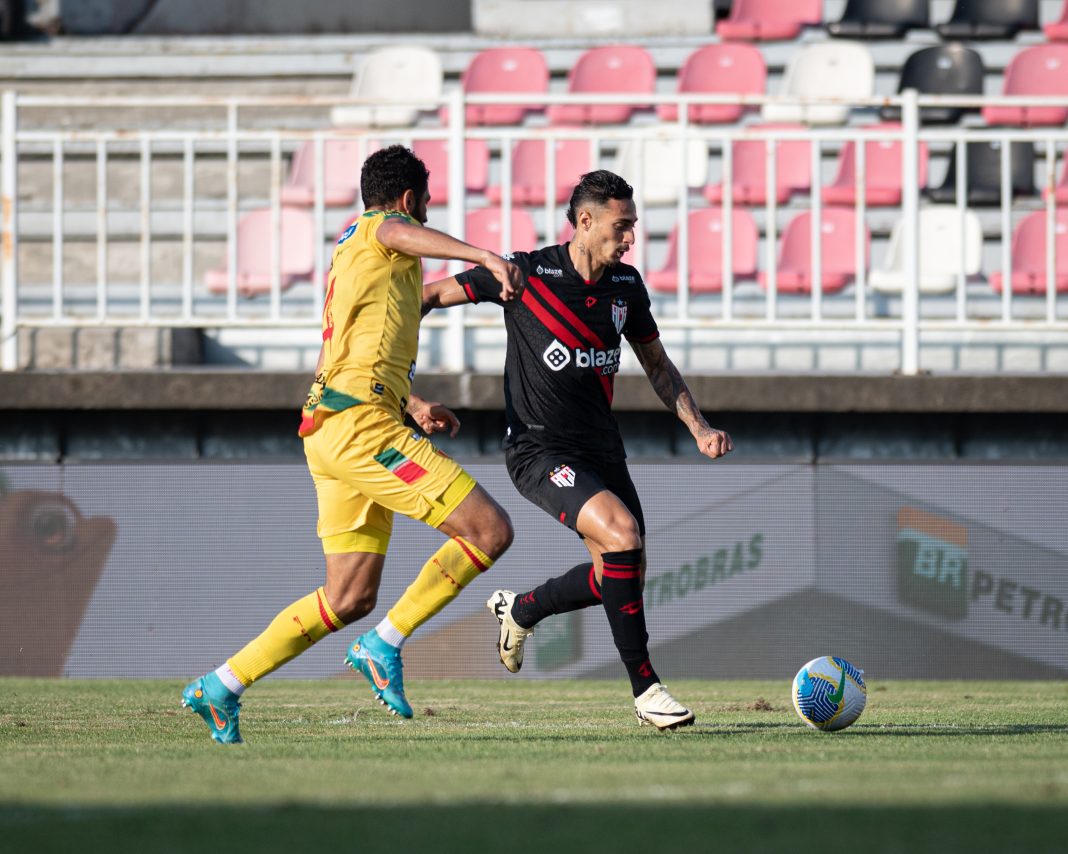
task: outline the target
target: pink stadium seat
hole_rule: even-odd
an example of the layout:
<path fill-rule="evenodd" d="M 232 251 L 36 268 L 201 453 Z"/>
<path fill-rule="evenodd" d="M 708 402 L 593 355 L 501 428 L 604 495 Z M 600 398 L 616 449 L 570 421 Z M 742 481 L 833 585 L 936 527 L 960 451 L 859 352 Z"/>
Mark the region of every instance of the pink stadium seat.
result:
<path fill-rule="evenodd" d="M 237 225 L 237 266 L 236 285 L 238 293 L 245 297 L 270 292 L 272 263 L 275 256 L 271 209 L 264 208 L 252 211 L 241 217 Z M 284 206 L 281 210 L 281 239 L 280 288 L 287 288 L 296 280 L 310 277 L 314 266 L 314 222 L 311 214 L 303 209 Z M 226 293 L 229 282 L 228 271 L 224 262 L 223 266 L 207 272 L 204 283 L 212 293 Z"/>
<path fill-rule="evenodd" d="M 1064 165 L 1062 169 L 1060 178 L 1055 186 L 1053 191 L 1055 200 L 1060 204 L 1068 204 L 1068 155 L 1064 159 Z M 1048 190 L 1043 195 L 1045 196 Z"/>
<path fill-rule="evenodd" d="M 818 25 L 822 20 L 823 0 L 733 0 L 728 18 L 718 23 L 716 31 L 721 39 L 730 40 L 791 40 L 797 37 L 804 25 Z"/>
<path fill-rule="evenodd" d="M 735 203 L 749 205 L 761 205 L 766 203 L 766 144 L 764 140 L 741 140 L 733 144 L 732 177 L 732 196 Z M 811 166 L 810 143 L 800 140 L 778 141 L 776 151 L 776 178 L 775 197 L 778 203 L 785 203 L 793 192 L 807 190 L 811 182 Z M 723 196 L 722 184 L 707 186 L 704 191 L 705 198 L 713 205 L 721 204 Z M 802 129 L 801 125 L 774 125 L 770 124 L 751 128 L 768 130 L 775 129 L 789 130 Z"/>
<path fill-rule="evenodd" d="M 750 45 L 738 43 L 719 43 L 703 46 L 689 55 L 679 73 L 677 89 L 678 93 L 764 94 L 767 71 L 762 55 L 758 49 Z M 702 124 L 736 122 L 741 118 L 744 108 L 740 105 L 707 105 L 691 105 L 688 117 L 690 122 Z M 677 106 L 668 104 L 658 106 L 658 116 L 665 121 L 677 120 Z"/>
<path fill-rule="evenodd" d="M 1047 293 L 1046 256 L 1047 243 L 1046 239 L 1047 219 L 1046 211 L 1035 211 L 1029 215 L 1017 226 L 1012 239 L 1012 260 L 1011 283 L 1013 293 L 1024 295 L 1043 295 Z M 1068 292 L 1068 210 L 1056 212 L 1054 249 L 1055 253 L 1054 287 L 1057 292 Z M 993 271 L 990 276 L 990 284 L 995 291 L 1000 293 L 1003 285 L 1002 271 Z"/>
<path fill-rule="evenodd" d="M 484 50 L 474 56 L 461 78 L 463 90 L 468 94 L 487 93 L 515 93 L 534 94 L 547 92 L 549 84 L 549 70 L 544 57 L 538 49 L 521 47 L 503 47 Z M 527 112 L 540 109 L 534 105 L 502 104 L 469 105 L 466 110 L 466 122 L 472 125 L 508 125 L 521 123 Z M 443 110 L 443 121 L 447 121 L 447 115 Z"/>
<path fill-rule="evenodd" d="M 429 189 L 432 205 L 447 205 L 449 180 L 448 144 L 447 140 L 417 140 L 412 142 L 412 151 L 423 161 L 430 173 L 429 182 Z M 465 144 L 465 188 L 468 193 L 480 193 L 485 191 L 488 182 L 490 153 L 486 141 L 478 139 L 466 139 Z"/>
<path fill-rule="evenodd" d="M 545 203 L 545 142 L 541 140 L 520 140 L 514 147 L 512 165 L 512 202 L 516 205 L 537 205 Z M 593 168 L 590 144 L 587 140 L 556 140 L 554 144 L 555 152 L 555 202 L 560 203 L 566 202 L 579 178 Z M 500 202 L 502 191 L 498 184 L 488 187 L 487 196 L 495 204 Z"/>
<path fill-rule="evenodd" d="M 856 219 L 854 209 L 831 208 L 822 210 L 821 223 L 821 276 L 823 293 L 833 293 L 840 290 L 856 276 L 854 247 Z M 811 241 L 812 215 L 810 211 L 804 211 L 789 222 L 783 233 L 777 269 L 777 291 L 784 293 L 812 293 L 812 264 Z M 870 253 L 870 232 L 865 226 L 865 258 Z M 760 273 L 760 280 L 766 287 L 766 273 Z"/>
<path fill-rule="evenodd" d="M 565 218 L 563 225 L 560 229 L 557 236 L 557 243 L 562 244 L 570 242 L 575 233 L 574 228 L 569 221 Z M 632 245 L 620 260 L 624 263 L 633 266 L 637 266 L 638 260 L 634 246 Z"/>
<path fill-rule="evenodd" d="M 902 146 L 900 142 L 887 140 L 865 142 L 865 202 L 871 206 L 895 206 L 900 204 L 902 192 Z M 843 148 L 839 157 L 837 174 L 833 182 L 823 189 L 823 201 L 827 204 L 854 205 L 856 194 L 856 144 L 849 141 Z M 925 186 L 927 181 L 928 147 L 921 143 L 919 150 L 919 186 Z M 889 123 L 870 126 L 870 130 L 888 129 L 899 130 L 901 125 Z"/>
<path fill-rule="evenodd" d="M 751 279 L 757 276 L 758 229 L 752 215 L 745 210 L 733 209 L 730 230 L 724 228 L 723 213 L 718 207 L 691 211 L 689 215 L 689 293 L 720 292 L 723 286 L 723 249 L 725 236 L 729 230 L 732 252 L 732 271 L 735 279 Z M 676 225 L 669 236 L 667 261 L 662 268 L 649 274 L 648 281 L 652 290 L 668 293 L 676 292 L 678 284 L 678 229 Z"/>
<path fill-rule="evenodd" d="M 632 45 L 611 45 L 591 48 L 582 54 L 568 75 L 568 92 L 574 94 L 584 93 L 591 94 L 642 94 L 655 92 L 656 69 L 652 58 L 644 48 Z M 635 105 L 570 105 L 558 104 L 549 106 L 547 111 L 550 123 L 557 125 L 625 123 L 639 106 Z"/>
<path fill-rule="evenodd" d="M 537 234 L 533 220 L 529 212 L 519 208 L 513 208 L 511 214 L 511 239 L 508 246 L 502 246 L 504 218 L 502 209 L 495 207 L 488 207 L 469 211 L 466 217 L 466 230 L 465 241 L 473 245 L 502 254 L 513 251 L 531 251 L 537 247 Z"/>
<path fill-rule="evenodd" d="M 1044 29 L 1048 39 L 1052 41 L 1064 41 L 1068 40 L 1068 0 L 1066 0 L 1058 20 L 1047 24 Z"/>
<path fill-rule="evenodd" d="M 362 160 L 359 140 L 336 139 L 323 141 L 324 202 L 326 206 L 348 206 L 355 200 L 358 190 Z M 281 200 L 283 205 L 310 206 L 315 202 L 315 160 L 314 143 L 309 141 L 302 144 L 294 155 L 288 177 L 281 189 Z"/>
<path fill-rule="evenodd" d="M 1034 45 L 1023 49 L 1012 58 L 1005 72 L 1003 90 L 1004 95 L 1068 96 L 1068 45 L 1055 43 Z M 983 119 L 989 124 L 1001 124 L 1021 126 L 1050 126 L 1063 125 L 1068 118 L 1068 107 L 1037 107 L 987 106 L 982 109 Z"/>

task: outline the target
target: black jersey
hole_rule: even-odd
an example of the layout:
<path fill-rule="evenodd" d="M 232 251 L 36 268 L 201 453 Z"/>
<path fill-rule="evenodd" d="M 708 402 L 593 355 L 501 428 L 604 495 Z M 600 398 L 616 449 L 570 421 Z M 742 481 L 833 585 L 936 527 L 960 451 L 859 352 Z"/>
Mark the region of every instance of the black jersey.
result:
<path fill-rule="evenodd" d="M 611 412 L 614 377 L 619 368 L 623 336 L 633 343 L 645 343 L 659 336 L 644 283 L 636 269 L 623 263 L 607 268 L 598 282 L 586 282 L 574 268 L 566 244 L 506 256 L 522 270 L 526 283 L 521 297 L 502 304 L 499 296 L 501 284 L 481 266 L 456 276 L 471 302 L 488 301 L 503 305 L 507 338 L 504 385 L 508 433 L 505 443 L 510 448 L 522 439 L 557 449 L 571 449 L 600 458 L 623 459 L 625 454 L 617 422 Z"/>

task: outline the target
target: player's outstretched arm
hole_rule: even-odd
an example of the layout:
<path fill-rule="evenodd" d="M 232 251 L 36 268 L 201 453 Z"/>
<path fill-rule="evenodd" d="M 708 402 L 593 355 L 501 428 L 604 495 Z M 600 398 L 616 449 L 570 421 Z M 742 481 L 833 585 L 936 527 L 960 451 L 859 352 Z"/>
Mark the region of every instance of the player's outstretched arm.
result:
<path fill-rule="evenodd" d="M 633 348 L 654 389 L 667 408 L 675 413 L 691 432 L 701 453 L 713 459 L 724 455 L 733 449 L 732 440 L 726 432 L 712 427 L 706 421 L 680 373 L 667 354 L 660 339 L 656 338 L 644 344 L 631 343 Z"/>
<path fill-rule="evenodd" d="M 427 401 L 411 393 L 407 407 L 407 412 L 421 429 L 429 435 L 439 432 L 449 431 L 450 437 L 455 437 L 460 429 L 460 422 L 455 414 L 450 409 L 439 403 Z"/>
<path fill-rule="evenodd" d="M 454 276 L 433 282 L 424 284 L 422 302 L 422 315 L 424 316 L 434 309 L 447 308 L 466 303 L 470 301 L 466 292 Z"/>
<path fill-rule="evenodd" d="M 397 252 L 412 256 L 459 260 L 481 265 L 491 272 L 502 285 L 501 299 L 511 299 L 522 288 L 522 275 L 518 268 L 495 253 L 468 244 L 435 229 L 413 224 L 405 219 L 398 217 L 386 219 L 378 228 L 377 238 L 384 246 Z"/>

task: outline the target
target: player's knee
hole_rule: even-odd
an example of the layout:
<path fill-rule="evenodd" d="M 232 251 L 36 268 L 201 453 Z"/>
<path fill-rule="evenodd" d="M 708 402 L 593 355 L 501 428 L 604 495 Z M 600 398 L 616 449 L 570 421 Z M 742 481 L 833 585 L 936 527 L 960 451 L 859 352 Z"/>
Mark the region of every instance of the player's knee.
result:
<path fill-rule="evenodd" d="M 339 619 L 348 624 L 367 616 L 375 609 L 377 602 L 376 592 L 365 589 L 353 589 L 343 591 L 338 595 L 336 604 L 331 600 L 332 607 Z"/>
<path fill-rule="evenodd" d="M 642 548 L 642 537 L 636 520 L 628 513 L 625 518 L 614 519 L 614 524 L 605 533 L 603 537 L 604 551 L 627 551 Z"/>
<path fill-rule="evenodd" d="M 511 545 L 514 539 L 514 529 L 508 514 L 499 507 L 495 507 L 490 517 L 480 529 L 477 543 L 482 550 L 495 560 L 502 556 Z"/>

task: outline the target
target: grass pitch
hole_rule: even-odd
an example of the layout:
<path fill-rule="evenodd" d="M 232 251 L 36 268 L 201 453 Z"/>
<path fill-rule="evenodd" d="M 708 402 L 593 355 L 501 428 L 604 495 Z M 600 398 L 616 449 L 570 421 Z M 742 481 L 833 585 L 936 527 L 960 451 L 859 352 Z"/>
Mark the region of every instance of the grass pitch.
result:
<path fill-rule="evenodd" d="M 697 711 L 697 726 L 665 735 L 636 725 L 623 682 L 413 682 L 408 689 L 417 717 L 407 722 L 386 716 L 361 681 L 267 681 L 248 692 L 241 717 L 246 746 L 217 747 L 198 717 L 178 707 L 181 684 L 173 681 L 67 681 L 0 679 L 0 847 L 7 851 L 70 851 L 313 850 L 416 852 L 779 851 L 801 852 L 1064 851 L 1068 845 L 1068 689 L 1063 683 L 891 682 L 874 685 L 861 721 L 842 733 L 825 734 L 806 729 L 788 703 L 788 682 L 672 681 L 671 691 Z"/>

